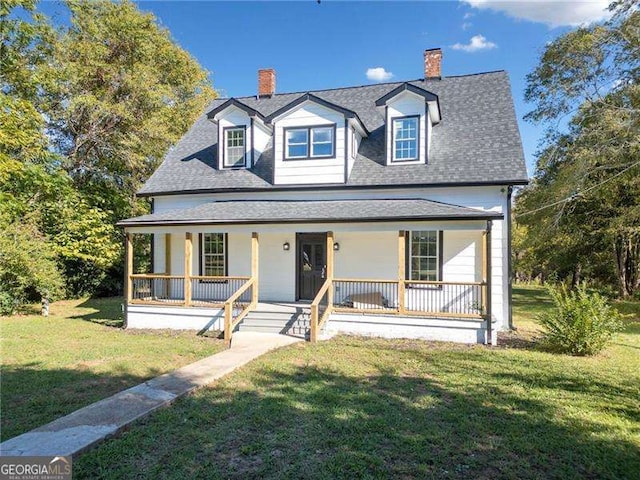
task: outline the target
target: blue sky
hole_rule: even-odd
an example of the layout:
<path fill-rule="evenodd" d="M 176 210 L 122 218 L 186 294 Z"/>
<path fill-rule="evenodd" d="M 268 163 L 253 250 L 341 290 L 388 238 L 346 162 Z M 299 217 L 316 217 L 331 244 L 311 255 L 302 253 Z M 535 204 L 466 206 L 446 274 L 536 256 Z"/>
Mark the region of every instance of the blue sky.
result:
<path fill-rule="evenodd" d="M 443 76 L 457 75 L 504 69 L 509 72 L 529 171 L 533 171 L 535 149 L 542 132 L 542 128 L 525 122 L 521 119 L 531 108 L 523 99 L 526 75 L 534 68 L 545 43 L 576 25 L 602 19 L 606 0 L 498 2 L 487 0 L 400 2 L 352 2 L 301 0 L 285 2 L 247 2 L 141 1 L 140 7 L 155 14 L 162 25 L 168 28 L 178 43 L 187 50 L 210 72 L 213 85 L 224 96 L 242 96 L 256 94 L 258 68 L 276 68 L 278 92 L 301 91 L 374 83 L 367 75 L 367 70 L 378 68 L 379 78 L 393 74 L 389 81 L 417 79 L 423 75 L 422 55 L 425 48 L 443 47 Z M 60 12 L 62 8 L 54 3 L 40 5 L 46 13 Z"/>

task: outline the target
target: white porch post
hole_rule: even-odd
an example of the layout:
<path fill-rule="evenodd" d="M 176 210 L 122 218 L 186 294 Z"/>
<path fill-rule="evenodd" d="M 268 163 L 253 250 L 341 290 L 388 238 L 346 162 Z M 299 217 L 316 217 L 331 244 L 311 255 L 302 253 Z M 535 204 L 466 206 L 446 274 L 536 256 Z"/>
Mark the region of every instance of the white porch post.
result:
<path fill-rule="evenodd" d="M 482 267 L 483 295 L 483 310 L 485 314 L 486 324 L 486 345 L 494 345 L 492 327 L 492 308 L 491 267 L 491 238 L 492 222 L 488 220 L 486 230 L 483 234 L 483 263 Z"/>
<path fill-rule="evenodd" d="M 252 291 L 252 302 L 254 306 L 258 304 L 259 298 L 259 236 L 257 232 L 252 232 L 251 247 L 251 276 L 254 280 Z"/>
<path fill-rule="evenodd" d="M 126 304 L 132 303 L 133 295 L 133 281 L 132 277 L 133 271 L 133 242 L 132 233 L 126 232 L 126 239 L 125 247 L 126 255 L 125 280 L 125 291 Z"/>
<path fill-rule="evenodd" d="M 188 231 L 185 235 L 185 243 L 184 247 L 185 253 L 184 278 L 184 302 L 185 306 L 191 306 L 191 300 L 192 294 L 191 287 L 192 265 L 192 233 Z"/>

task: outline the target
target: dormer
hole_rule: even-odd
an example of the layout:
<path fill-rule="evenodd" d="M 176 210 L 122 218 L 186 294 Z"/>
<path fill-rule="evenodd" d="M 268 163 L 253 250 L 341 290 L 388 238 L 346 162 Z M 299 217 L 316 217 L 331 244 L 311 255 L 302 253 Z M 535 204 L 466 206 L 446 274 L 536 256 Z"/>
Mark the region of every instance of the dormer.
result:
<path fill-rule="evenodd" d="M 274 184 L 333 184 L 346 182 L 353 163 L 352 158 L 354 132 L 358 133 L 359 138 L 367 136 L 368 132 L 356 113 L 350 110 L 307 92 L 266 117 L 265 121 L 273 125 L 274 164 Z"/>
<path fill-rule="evenodd" d="M 384 117 L 385 123 L 386 153 L 386 165 L 428 164 L 431 130 L 434 125 L 440 122 L 440 111 L 438 97 L 433 93 L 409 83 L 404 83 L 377 100 L 376 105 Z"/>
<path fill-rule="evenodd" d="M 256 163 L 269 140 L 271 133 L 271 128 L 265 122 L 264 116 L 255 110 L 236 99 L 232 98 L 217 107 L 208 114 L 208 118 L 217 124 L 217 157 L 219 170 L 250 168 Z"/>

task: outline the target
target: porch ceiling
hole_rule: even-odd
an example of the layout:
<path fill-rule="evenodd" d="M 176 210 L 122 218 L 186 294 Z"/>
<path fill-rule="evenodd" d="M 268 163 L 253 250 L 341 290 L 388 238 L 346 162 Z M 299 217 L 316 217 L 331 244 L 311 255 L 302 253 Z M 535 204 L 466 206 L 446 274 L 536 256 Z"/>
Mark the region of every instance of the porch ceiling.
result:
<path fill-rule="evenodd" d="M 480 220 L 503 219 L 502 213 L 479 210 L 425 199 L 361 199 L 363 200 L 285 201 L 221 201 L 211 202 L 195 207 L 145 215 L 120 221 L 118 226 L 173 225 L 222 224 L 256 224 L 354 222 L 369 222 L 411 220 Z"/>

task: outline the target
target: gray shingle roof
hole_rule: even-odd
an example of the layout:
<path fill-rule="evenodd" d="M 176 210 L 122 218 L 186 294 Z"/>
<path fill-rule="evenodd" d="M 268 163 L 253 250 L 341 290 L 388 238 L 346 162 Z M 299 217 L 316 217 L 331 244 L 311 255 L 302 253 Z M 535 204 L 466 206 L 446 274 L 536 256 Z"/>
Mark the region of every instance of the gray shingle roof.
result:
<path fill-rule="evenodd" d="M 219 201 L 206 203 L 192 208 L 145 215 L 121 221 L 118 225 L 127 226 L 193 224 L 209 224 L 286 223 L 377 221 L 386 220 L 473 219 L 477 220 L 503 218 L 500 213 L 484 211 L 423 199 L 368 199 L 364 200 L 289 201 Z"/>
<path fill-rule="evenodd" d="M 473 75 L 411 81 L 410 83 L 438 95 L 442 114 L 442 121 L 433 128 L 428 165 L 397 165 L 385 167 L 384 131 L 383 118 L 375 106 L 375 101 L 399 86 L 404 82 L 314 91 L 313 95 L 355 112 L 371 134 L 362 143 L 348 182 L 340 187 L 464 184 L 516 184 L 527 182 L 525 162 L 507 72 L 500 71 Z M 167 154 L 162 164 L 139 191 L 141 195 L 166 193 L 207 191 L 300 188 L 272 184 L 273 156 L 270 147 L 251 170 L 217 170 L 217 126 L 208 119 L 205 114 L 228 100 L 220 99 L 214 101 L 183 137 Z M 269 98 L 243 97 L 237 100 L 267 116 L 301 96 L 303 93 L 277 94 Z"/>

